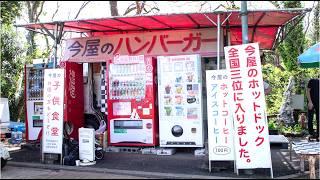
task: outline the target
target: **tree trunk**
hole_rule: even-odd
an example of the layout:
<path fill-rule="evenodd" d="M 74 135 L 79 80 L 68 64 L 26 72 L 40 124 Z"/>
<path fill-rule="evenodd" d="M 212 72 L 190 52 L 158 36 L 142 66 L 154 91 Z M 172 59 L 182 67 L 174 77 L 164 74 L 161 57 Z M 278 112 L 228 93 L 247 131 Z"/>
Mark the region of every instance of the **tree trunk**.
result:
<path fill-rule="evenodd" d="M 29 23 L 37 22 L 39 20 L 39 16 L 41 15 L 45 1 L 25 1 L 27 7 Z M 35 32 L 31 31 L 29 31 L 26 37 L 29 46 L 27 50 L 27 56 L 31 56 L 33 58 L 34 54 L 33 54 L 36 49 L 35 36 L 36 35 Z M 23 118 L 22 115 L 24 114 L 25 102 L 24 104 L 25 99 L 24 95 L 24 91 L 22 91 L 19 93 L 19 97 L 18 97 L 16 102 L 18 114 L 18 119 L 22 119 Z M 23 77 L 24 75 L 24 71 L 22 71 L 20 75 L 20 77 Z M 20 86 L 24 86 L 22 82 L 20 85 Z M 16 88 L 19 90 L 21 87 Z"/>
<path fill-rule="evenodd" d="M 315 8 L 314 17 L 314 22 L 313 27 L 314 25 L 313 30 L 314 28 L 313 37 L 313 44 L 317 43 L 318 41 L 319 43 L 320 37 L 319 39 L 320 35 L 320 32 L 319 27 L 320 29 L 319 19 L 320 3 L 318 2 Z"/>
<path fill-rule="evenodd" d="M 111 13 L 111 16 L 119 16 L 118 11 L 117 5 L 117 1 L 109 1 Z"/>

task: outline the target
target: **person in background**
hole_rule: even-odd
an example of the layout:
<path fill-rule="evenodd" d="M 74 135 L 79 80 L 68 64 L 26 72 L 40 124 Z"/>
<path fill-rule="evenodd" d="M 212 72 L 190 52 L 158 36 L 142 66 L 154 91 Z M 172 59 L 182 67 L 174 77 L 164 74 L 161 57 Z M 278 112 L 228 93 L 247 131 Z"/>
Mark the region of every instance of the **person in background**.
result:
<path fill-rule="evenodd" d="M 320 80 L 319 75 L 317 79 L 310 79 L 307 86 L 306 93 L 307 98 L 308 102 L 308 127 L 309 135 L 314 138 L 319 142 L 319 78 Z M 316 112 L 316 134 L 314 131 L 313 127 L 313 123 L 314 111 Z"/>

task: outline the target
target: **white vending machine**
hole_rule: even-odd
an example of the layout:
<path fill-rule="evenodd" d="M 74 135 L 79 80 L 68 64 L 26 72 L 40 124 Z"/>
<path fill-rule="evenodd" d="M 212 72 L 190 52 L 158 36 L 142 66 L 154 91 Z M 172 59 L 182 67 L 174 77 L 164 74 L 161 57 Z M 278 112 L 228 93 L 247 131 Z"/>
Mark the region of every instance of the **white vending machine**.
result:
<path fill-rule="evenodd" d="M 43 105 L 44 99 L 43 101 L 44 83 L 44 71 L 46 68 L 45 63 L 35 63 L 38 61 L 34 59 L 34 63 L 25 65 L 25 98 L 26 98 L 25 102 L 26 114 L 25 113 L 26 121 L 26 138 L 27 142 L 35 142 L 40 141 L 42 135 L 41 131 L 43 126 L 43 117 L 44 119 L 43 110 Z"/>
<path fill-rule="evenodd" d="M 203 121 L 202 112 L 202 85 L 201 62 L 200 55 L 181 55 L 177 56 L 158 56 L 158 88 L 159 110 L 159 125 L 160 147 L 203 147 L 204 141 Z"/>

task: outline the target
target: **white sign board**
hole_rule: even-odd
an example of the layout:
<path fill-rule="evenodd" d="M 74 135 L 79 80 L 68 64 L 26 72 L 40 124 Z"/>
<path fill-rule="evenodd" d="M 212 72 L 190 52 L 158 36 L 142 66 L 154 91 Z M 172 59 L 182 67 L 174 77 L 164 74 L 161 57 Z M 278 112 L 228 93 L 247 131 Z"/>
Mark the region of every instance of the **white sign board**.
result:
<path fill-rule="evenodd" d="M 64 94 L 64 69 L 45 69 L 44 80 L 44 101 L 43 110 L 44 114 L 43 127 L 43 137 L 42 135 L 43 148 L 42 153 L 51 153 L 60 154 L 62 153 L 63 135 L 63 116 Z"/>
<path fill-rule="evenodd" d="M 81 160 L 85 160 L 94 161 L 95 159 L 95 130 L 90 128 L 79 128 L 79 159 Z"/>
<path fill-rule="evenodd" d="M 228 78 L 226 70 L 206 70 L 207 94 L 208 130 L 208 143 L 209 161 L 219 161 L 235 160 L 234 153 L 234 143 L 233 138 L 234 134 L 233 121 L 231 111 L 229 107 L 230 100 L 229 91 L 229 87 L 227 82 Z"/>
<path fill-rule="evenodd" d="M 268 126 L 266 115 L 265 95 L 264 92 L 260 58 L 259 51 L 259 47 L 257 43 L 256 43 L 224 47 L 229 80 L 230 93 L 232 100 L 230 104 L 234 119 L 235 139 L 235 143 L 236 163 L 237 169 L 266 168 L 272 168 L 269 139 Z"/>
<path fill-rule="evenodd" d="M 148 56 L 187 54 L 196 54 L 216 56 L 217 42 L 217 30 L 213 28 L 207 28 L 203 29 L 196 29 L 168 31 L 143 32 L 137 33 L 120 34 L 83 38 L 67 39 L 63 60 L 66 60 L 76 62 L 105 62 L 106 59 L 113 59 L 114 56 L 121 55 L 137 56 L 142 54 Z M 223 41 L 220 41 L 220 48 L 222 46 Z M 221 40 L 223 37 L 223 33 L 221 33 Z"/>
<path fill-rule="evenodd" d="M 9 107 L 8 102 L 8 98 L 0 98 L 0 123 L 9 123 L 10 121 Z"/>

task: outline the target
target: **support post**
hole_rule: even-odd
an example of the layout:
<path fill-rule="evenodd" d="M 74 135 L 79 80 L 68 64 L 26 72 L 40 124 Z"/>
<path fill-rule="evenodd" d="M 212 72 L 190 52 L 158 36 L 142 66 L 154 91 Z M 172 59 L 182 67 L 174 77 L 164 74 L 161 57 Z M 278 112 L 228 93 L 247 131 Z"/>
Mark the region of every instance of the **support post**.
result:
<path fill-rule="evenodd" d="M 221 27 L 220 18 L 220 14 L 218 14 L 217 17 L 217 32 L 218 30 L 217 34 L 218 38 L 217 36 L 217 69 L 220 70 L 220 31 Z"/>
<path fill-rule="evenodd" d="M 53 69 L 57 68 L 56 67 L 57 59 L 57 46 L 58 36 L 57 38 L 58 34 L 58 24 L 55 25 L 54 38 L 54 51 L 53 55 L 54 55 L 53 65 Z"/>
<path fill-rule="evenodd" d="M 241 17 L 242 33 L 242 42 L 243 44 L 247 44 L 249 42 L 248 37 L 248 25 L 247 8 L 247 1 L 241 1 Z"/>

